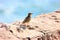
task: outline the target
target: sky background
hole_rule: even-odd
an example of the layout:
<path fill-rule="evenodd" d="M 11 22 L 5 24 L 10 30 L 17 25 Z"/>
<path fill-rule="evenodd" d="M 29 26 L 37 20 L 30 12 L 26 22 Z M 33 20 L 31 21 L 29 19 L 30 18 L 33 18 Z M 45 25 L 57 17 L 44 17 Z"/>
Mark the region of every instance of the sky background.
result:
<path fill-rule="evenodd" d="M 40 14 L 45 13 L 51 12 L 55 10 L 60 9 L 60 0 L 0 0 L 0 22 L 10 23 L 11 22 L 18 20 L 22 20 L 26 17 L 29 12 L 33 13 L 33 17 L 34 17 Z"/>

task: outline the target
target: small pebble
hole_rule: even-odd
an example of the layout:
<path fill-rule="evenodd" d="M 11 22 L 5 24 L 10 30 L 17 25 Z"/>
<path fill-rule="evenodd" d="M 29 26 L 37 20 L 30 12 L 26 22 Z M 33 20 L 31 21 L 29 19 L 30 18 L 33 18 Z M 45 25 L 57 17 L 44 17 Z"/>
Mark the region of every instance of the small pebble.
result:
<path fill-rule="evenodd" d="M 38 28 L 38 26 L 35 26 L 35 28 Z"/>
<path fill-rule="evenodd" d="M 33 30 L 35 28 L 30 27 L 27 29 Z"/>
<path fill-rule="evenodd" d="M 8 30 L 12 33 L 14 32 L 12 30 Z"/>
<path fill-rule="evenodd" d="M 54 20 L 58 20 L 58 18 L 54 18 Z"/>
<path fill-rule="evenodd" d="M 52 17 L 57 17 L 54 15 L 52 15 Z"/>
<path fill-rule="evenodd" d="M 31 40 L 30 37 L 27 37 L 28 40 Z"/>
<path fill-rule="evenodd" d="M 56 13 L 60 13 L 60 11 L 55 11 Z"/>
<path fill-rule="evenodd" d="M 54 22 L 60 23 L 60 21 L 56 21 Z"/>

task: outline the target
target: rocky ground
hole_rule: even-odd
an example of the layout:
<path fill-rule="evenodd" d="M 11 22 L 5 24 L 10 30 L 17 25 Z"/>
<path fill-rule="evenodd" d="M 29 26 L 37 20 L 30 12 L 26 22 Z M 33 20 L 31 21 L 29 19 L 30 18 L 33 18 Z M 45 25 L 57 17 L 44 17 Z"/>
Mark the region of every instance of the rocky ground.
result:
<path fill-rule="evenodd" d="M 60 40 L 60 10 L 57 10 L 58 11 L 51 12 L 47 14 L 42 14 L 35 17 L 35 18 L 33 18 L 27 26 L 22 24 L 22 21 L 17 21 L 9 24 L 6 23 L 0 23 L 0 40 Z M 19 29 L 20 27 L 21 29 Z M 24 28 L 22 29 L 22 28 Z M 25 29 L 23 30 L 23 29 Z"/>

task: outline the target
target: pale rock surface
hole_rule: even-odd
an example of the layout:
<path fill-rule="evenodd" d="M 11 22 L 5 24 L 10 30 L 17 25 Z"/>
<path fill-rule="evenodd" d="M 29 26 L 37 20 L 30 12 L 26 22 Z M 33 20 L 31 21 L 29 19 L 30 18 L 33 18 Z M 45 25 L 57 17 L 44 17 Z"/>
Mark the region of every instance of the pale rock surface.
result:
<path fill-rule="evenodd" d="M 23 25 L 21 20 L 21 22 L 19 21 L 14 22 L 9 24 L 5 23 L 0 23 L 0 40 L 60 40 L 60 10 L 57 10 L 57 11 L 46 14 L 43 14 L 39 15 L 32 19 L 28 25 L 28 28 L 27 26 L 23 26 L 23 28 L 26 27 L 26 28 L 21 30 L 20 28 L 20 30 L 18 29 L 22 26 L 20 25 Z"/>

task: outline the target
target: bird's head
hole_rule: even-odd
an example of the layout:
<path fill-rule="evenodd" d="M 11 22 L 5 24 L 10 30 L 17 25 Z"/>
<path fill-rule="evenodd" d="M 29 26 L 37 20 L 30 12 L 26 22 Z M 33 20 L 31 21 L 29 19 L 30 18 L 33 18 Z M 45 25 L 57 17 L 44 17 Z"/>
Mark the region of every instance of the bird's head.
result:
<path fill-rule="evenodd" d="M 32 14 L 33 13 L 28 13 L 28 16 L 31 16 Z"/>

